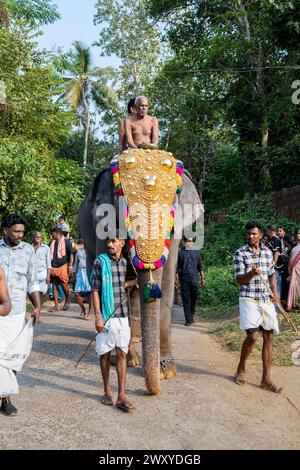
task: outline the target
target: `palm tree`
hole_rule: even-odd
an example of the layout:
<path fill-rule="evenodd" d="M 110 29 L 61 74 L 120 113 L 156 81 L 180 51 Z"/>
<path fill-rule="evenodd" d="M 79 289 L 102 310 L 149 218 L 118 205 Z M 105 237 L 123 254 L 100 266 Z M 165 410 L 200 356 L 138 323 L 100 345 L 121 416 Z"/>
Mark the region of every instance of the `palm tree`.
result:
<path fill-rule="evenodd" d="M 91 117 L 90 106 L 92 101 L 95 103 L 99 110 L 103 111 L 116 106 L 118 99 L 116 93 L 106 83 L 114 77 L 114 70 L 109 67 L 103 68 L 97 67 L 92 69 L 92 56 L 91 49 L 79 41 L 75 41 L 73 45 L 75 49 L 69 69 L 72 76 L 64 77 L 66 84 L 66 89 L 60 97 L 68 100 L 72 106 L 76 111 L 78 115 L 80 124 L 84 126 L 85 130 L 85 141 L 83 163 L 84 168 L 87 164 L 88 142 L 90 133 Z"/>

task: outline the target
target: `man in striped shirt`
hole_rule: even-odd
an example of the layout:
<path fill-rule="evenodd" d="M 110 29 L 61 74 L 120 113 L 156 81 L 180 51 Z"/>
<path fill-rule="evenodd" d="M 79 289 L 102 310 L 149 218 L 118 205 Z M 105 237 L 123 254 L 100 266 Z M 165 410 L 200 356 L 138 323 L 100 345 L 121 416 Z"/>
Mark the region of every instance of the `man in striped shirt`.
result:
<path fill-rule="evenodd" d="M 104 384 L 104 395 L 101 401 L 103 405 L 113 406 L 112 391 L 109 382 L 110 352 L 116 348 L 117 362 L 118 386 L 118 395 L 116 406 L 124 411 L 130 411 L 135 408 L 129 401 L 125 393 L 126 367 L 126 357 L 130 340 L 130 329 L 128 319 L 128 312 L 127 299 L 125 289 L 136 285 L 137 280 L 125 281 L 127 262 L 122 255 L 122 251 L 125 241 L 116 237 L 107 239 L 108 256 L 110 261 L 114 307 L 111 317 L 104 321 L 102 313 L 101 297 L 101 293 L 103 285 L 103 261 L 97 257 L 94 263 L 92 272 L 91 281 L 92 297 L 96 318 L 95 323 L 95 327 L 98 333 L 96 340 L 96 351 L 100 358 L 100 366 Z"/>
<path fill-rule="evenodd" d="M 261 383 L 261 387 L 280 394 L 283 389 L 271 381 L 272 350 L 273 334 L 278 334 L 279 330 L 277 317 L 273 302 L 278 302 L 278 294 L 275 274 L 273 257 L 271 251 L 265 246 L 261 242 L 264 230 L 263 225 L 258 221 L 253 221 L 246 224 L 247 238 L 247 244 L 235 252 L 234 259 L 235 276 L 237 281 L 240 286 L 240 297 L 239 301 L 240 313 L 240 328 L 246 332 L 247 336 L 242 346 L 240 360 L 235 377 L 235 382 L 239 385 L 245 385 L 245 371 L 246 361 L 251 352 L 261 330 L 263 337 L 263 348 L 262 352 L 263 370 Z M 271 297 L 266 285 L 269 285 L 273 294 Z"/>

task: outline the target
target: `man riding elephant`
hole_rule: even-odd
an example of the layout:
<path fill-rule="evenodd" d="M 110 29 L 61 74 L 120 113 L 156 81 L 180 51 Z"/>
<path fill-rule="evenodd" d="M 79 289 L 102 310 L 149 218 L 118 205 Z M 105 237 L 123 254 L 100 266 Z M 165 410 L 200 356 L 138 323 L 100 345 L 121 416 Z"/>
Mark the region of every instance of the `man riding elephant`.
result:
<path fill-rule="evenodd" d="M 158 142 L 159 127 L 157 118 L 152 116 L 148 116 L 148 99 L 144 96 L 138 96 L 135 100 L 134 106 L 136 113 L 126 118 L 124 123 L 125 127 L 125 141 L 128 147 L 132 148 L 136 148 L 140 146 L 146 145 L 150 145 L 157 146 Z"/>

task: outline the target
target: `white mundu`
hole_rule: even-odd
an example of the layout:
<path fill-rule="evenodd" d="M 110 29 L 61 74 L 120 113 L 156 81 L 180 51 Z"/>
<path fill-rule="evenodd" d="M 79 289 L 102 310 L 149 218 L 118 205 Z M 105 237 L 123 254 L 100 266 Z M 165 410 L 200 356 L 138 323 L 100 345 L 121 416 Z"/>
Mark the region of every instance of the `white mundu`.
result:
<path fill-rule="evenodd" d="M 100 356 L 105 354 L 111 351 L 116 347 L 120 348 L 127 355 L 131 332 L 129 326 L 128 317 L 120 318 L 110 318 L 105 325 L 105 330 L 102 332 L 97 334 L 96 339 L 96 345 L 95 349 L 97 354 Z"/>
<path fill-rule="evenodd" d="M 277 316 L 274 305 L 271 301 L 257 301 L 253 299 L 245 297 L 240 297 L 239 301 L 240 313 L 240 329 L 245 330 L 262 327 L 267 331 L 272 330 L 275 335 L 279 335 L 279 326 Z"/>
<path fill-rule="evenodd" d="M 33 338 L 33 318 L 26 322 L 24 315 L 21 314 L 17 315 L 9 315 L 5 317 L 0 317 L 0 397 L 4 397 L 19 393 L 18 383 L 15 375 L 13 371 L 20 372 L 31 351 Z"/>

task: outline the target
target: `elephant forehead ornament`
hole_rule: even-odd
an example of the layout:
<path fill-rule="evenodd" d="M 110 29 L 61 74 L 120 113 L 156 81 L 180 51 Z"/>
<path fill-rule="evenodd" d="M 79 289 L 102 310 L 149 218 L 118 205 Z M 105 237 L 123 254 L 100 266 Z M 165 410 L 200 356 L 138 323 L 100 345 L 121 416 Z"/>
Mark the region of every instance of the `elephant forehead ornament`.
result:
<path fill-rule="evenodd" d="M 145 289 L 145 300 L 151 301 L 161 297 L 160 289 L 153 281 L 151 271 L 162 267 L 167 260 L 173 232 L 175 212 L 174 202 L 176 194 L 181 191 L 182 185 L 183 164 L 174 158 L 170 152 L 146 149 L 131 149 L 124 152 L 119 156 L 112 160 L 111 166 L 116 194 L 125 196 L 124 216 L 129 238 L 129 245 L 132 261 L 137 270 L 150 270 L 150 280 Z"/>

